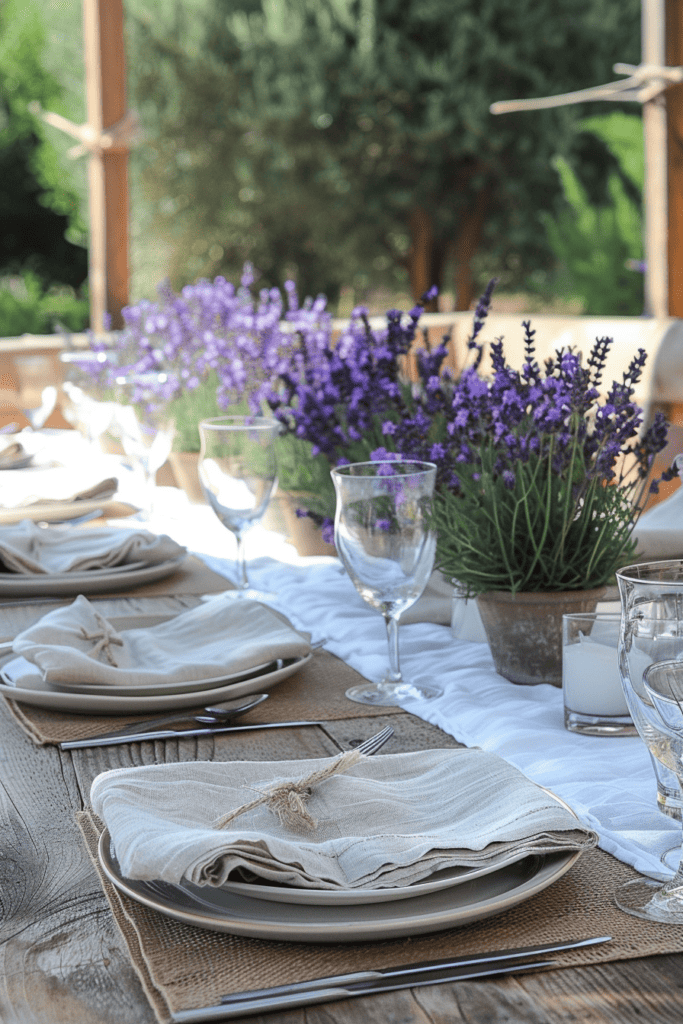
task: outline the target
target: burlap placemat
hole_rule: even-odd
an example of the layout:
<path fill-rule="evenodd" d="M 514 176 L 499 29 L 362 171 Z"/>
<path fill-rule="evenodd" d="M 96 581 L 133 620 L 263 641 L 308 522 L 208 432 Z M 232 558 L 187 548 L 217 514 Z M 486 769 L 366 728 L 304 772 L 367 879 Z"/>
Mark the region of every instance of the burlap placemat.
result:
<path fill-rule="evenodd" d="M 401 708 L 373 708 L 352 702 L 345 697 L 346 689 L 363 681 L 359 674 L 338 658 L 320 649 L 302 669 L 273 688 L 268 700 L 243 716 L 238 724 L 251 724 L 284 721 L 325 721 L 401 713 Z M 61 713 L 5 699 L 14 719 L 33 741 L 41 745 L 79 739 L 106 732 L 134 722 L 156 717 L 152 712 L 141 716 L 111 716 Z M 208 702 L 198 693 L 198 708 Z"/>
<path fill-rule="evenodd" d="M 131 959 L 158 1019 L 163 1024 L 177 1011 L 218 1004 L 222 995 L 335 974 L 450 956 L 537 944 L 576 940 L 593 936 L 612 935 L 612 941 L 596 947 L 551 954 L 559 968 L 683 951 L 683 928 L 651 923 L 624 914 L 615 907 L 612 895 L 618 884 L 638 875 L 635 871 L 597 848 L 583 855 L 568 873 L 543 892 L 499 916 L 458 929 L 393 941 L 322 945 L 250 939 L 187 926 L 139 904 L 120 893 L 105 879 L 97 863 L 97 845 L 102 823 L 88 811 L 78 813 L 78 822 Z"/>

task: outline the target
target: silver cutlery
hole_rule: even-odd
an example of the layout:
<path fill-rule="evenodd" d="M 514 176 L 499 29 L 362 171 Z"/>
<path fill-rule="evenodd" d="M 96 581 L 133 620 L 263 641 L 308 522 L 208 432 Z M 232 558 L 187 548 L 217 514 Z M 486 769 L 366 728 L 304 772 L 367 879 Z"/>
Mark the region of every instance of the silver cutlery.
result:
<path fill-rule="evenodd" d="M 533 970 L 554 965 L 554 960 L 538 960 L 522 963 L 527 958 L 565 950 L 591 946 L 611 941 L 611 936 L 602 936 L 573 942 L 546 944 L 490 953 L 474 954 L 456 958 L 448 958 L 381 969 L 320 978 L 305 982 L 254 990 L 223 996 L 220 1003 L 216 1006 L 180 1011 L 172 1015 L 173 1024 L 193 1024 L 200 1021 L 225 1020 L 237 1017 L 387 991 L 495 975 Z"/>
<path fill-rule="evenodd" d="M 198 726 L 187 729 L 179 729 L 155 730 L 119 736 L 95 736 L 83 739 L 70 741 L 64 741 L 59 744 L 61 750 L 77 749 L 121 744 L 146 740 L 158 740 L 191 737 L 213 736 L 227 733 L 306 726 L 324 726 L 323 721 L 290 721 L 282 722 L 245 725 L 230 725 Z"/>
<path fill-rule="evenodd" d="M 248 697 L 236 698 L 211 706 L 207 706 L 197 711 L 192 709 L 133 723 L 119 729 L 98 735 L 98 739 L 116 739 L 135 735 L 141 732 L 149 732 L 179 724 L 184 723 L 189 727 L 193 723 L 204 725 L 224 725 L 234 718 L 258 705 L 267 699 L 268 694 L 255 694 Z"/>

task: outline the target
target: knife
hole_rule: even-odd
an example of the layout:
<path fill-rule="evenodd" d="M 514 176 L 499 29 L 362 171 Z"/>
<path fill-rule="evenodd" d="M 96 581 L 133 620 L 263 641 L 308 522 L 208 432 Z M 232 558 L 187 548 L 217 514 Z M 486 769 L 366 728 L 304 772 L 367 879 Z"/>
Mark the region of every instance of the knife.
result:
<path fill-rule="evenodd" d="M 303 983 L 224 996 L 220 1004 L 215 1006 L 179 1011 L 170 1015 L 174 1024 L 195 1024 L 195 1022 L 232 1019 L 239 1016 L 268 1012 L 381 992 L 509 973 L 518 973 L 555 965 L 555 961 L 548 960 L 520 963 L 521 958 L 545 952 L 577 948 L 610 941 L 611 937 L 607 936 L 569 943 L 560 943 L 489 954 L 477 954 L 454 960 L 440 960 L 419 964 L 319 979 Z"/>
<path fill-rule="evenodd" d="M 492 953 L 479 953 L 457 957 L 418 962 L 391 967 L 320 978 L 305 982 L 267 988 L 223 996 L 222 1004 L 273 996 L 308 991 L 340 985 L 344 987 L 364 987 L 382 979 L 399 979 L 403 977 L 481 965 L 488 966 L 497 962 L 515 961 L 523 958 L 596 945 L 611 941 L 611 936 L 602 936 L 576 941 L 554 943 L 503 950 Z"/>
<path fill-rule="evenodd" d="M 59 742 L 59 747 L 63 750 L 78 749 L 121 744 L 146 740 L 160 740 L 176 738 L 210 736 L 226 733 L 305 726 L 324 726 L 322 721 L 299 721 L 268 723 L 236 726 L 210 726 L 194 727 L 187 729 L 161 729 L 122 734 L 107 734 L 76 740 Z"/>

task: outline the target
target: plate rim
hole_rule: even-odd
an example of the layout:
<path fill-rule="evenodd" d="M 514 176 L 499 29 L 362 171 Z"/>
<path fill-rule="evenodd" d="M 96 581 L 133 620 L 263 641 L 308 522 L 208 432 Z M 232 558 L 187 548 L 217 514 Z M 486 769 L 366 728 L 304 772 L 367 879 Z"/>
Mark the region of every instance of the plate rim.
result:
<path fill-rule="evenodd" d="M 558 851 L 553 853 L 534 855 L 538 863 L 531 877 L 513 886 L 505 893 L 468 903 L 461 907 L 440 909 L 420 914 L 419 905 L 422 900 L 440 894 L 432 893 L 373 906 L 396 908 L 396 916 L 391 920 L 366 921 L 355 923 L 336 919 L 312 923 L 290 919 L 309 908 L 296 904 L 287 904 L 291 914 L 273 926 L 267 920 L 259 924 L 258 918 L 231 918 L 227 913 L 219 914 L 199 905 L 191 911 L 172 905 L 161 897 L 146 892 L 149 883 L 126 880 L 115 868 L 110 857 L 110 837 L 106 826 L 98 842 L 97 854 L 99 866 L 109 882 L 119 891 L 135 901 L 166 916 L 191 926 L 248 937 L 282 941 L 303 941 L 329 943 L 382 940 L 445 930 L 466 925 L 506 911 L 530 898 L 560 879 L 575 863 L 583 851 Z M 234 898 L 263 907 L 282 907 L 282 904 L 238 896 Z M 329 914 L 343 913 L 347 908 L 340 906 L 320 908 Z M 180 889 L 187 899 L 193 894 L 181 886 L 170 887 Z M 410 909 L 417 912 L 411 916 Z"/>
<path fill-rule="evenodd" d="M 188 557 L 188 552 L 183 552 L 181 555 L 161 562 L 143 566 L 133 570 L 99 574 L 94 579 L 90 570 L 80 573 L 56 575 L 42 574 L 28 575 L 12 574 L 13 579 L 0 579 L 0 600 L 4 597 L 31 597 L 42 593 L 47 586 L 51 596 L 69 596 L 125 589 L 133 584 L 143 585 L 148 582 L 154 582 L 175 572 Z"/>

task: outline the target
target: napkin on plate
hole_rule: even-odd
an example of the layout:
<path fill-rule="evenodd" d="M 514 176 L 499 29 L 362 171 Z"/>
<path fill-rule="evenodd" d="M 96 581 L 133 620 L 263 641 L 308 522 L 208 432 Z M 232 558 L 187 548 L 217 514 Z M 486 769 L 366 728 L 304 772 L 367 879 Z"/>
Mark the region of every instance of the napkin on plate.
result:
<path fill-rule="evenodd" d="M 127 878 L 221 886 L 234 873 L 245 869 L 268 881 L 315 889 L 352 889 L 406 886 L 447 867 L 501 863 L 518 854 L 581 850 L 594 846 L 598 838 L 547 793 L 498 756 L 474 747 L 364 757 L 344 774 L 334 775 L 314 785 L 306 807 L 318 825 L 311 831 L 283 826 L 275 813 L 263 804 L 234 819 L 224 830 L 211 827 L 219 815 L 253 801 L 255 795 L 276 782 L 304 778 L 335 759 L 264 762 L 187 762 L 112 770 L 95 777 L 91 791 L 92 807 L 107 825 L 122 872 Z"/>
<path fill-rule="evenodd" d="M 242 672 L 277 659 L 302 656 L 310 652 L 310 637 L 295 630 L 284 616 L 269 607 L 250 600 L 215 600 L 204 603 L 153 627 L 124 630 L 120 634 L 83 595 L 70 605 L 53 610 L 15 639 L 13 649 L 24 663 L 9 662 L 3 670 L 18 684 L 24 669 L 30 671 L 37 665 L 46 684 L 67 688 L 90 684 L 126 686 L 198 681 Z"/>
<path fill-rule="evenodd" d="M 100 528 L 85 530 L 71 530 L 44 528 L 27 519 L 17 524 L 0 528 L 0 570 L 25 574 L 32 574 L 76 572 L 113 567 L 133 562 L 151 566 L 179 557 L 187 550 L 165 535 L 158 536 L 146 531 Z"/>
<path fill-rule="evenodd" d="M 26 459 L 27 454 L 22 444 L 18 442 L 12 442 L 0 450 L 0 469 L 9 469 L 16 463 L 22 462 Z"/>

